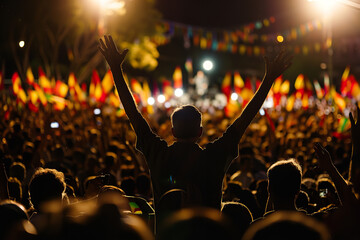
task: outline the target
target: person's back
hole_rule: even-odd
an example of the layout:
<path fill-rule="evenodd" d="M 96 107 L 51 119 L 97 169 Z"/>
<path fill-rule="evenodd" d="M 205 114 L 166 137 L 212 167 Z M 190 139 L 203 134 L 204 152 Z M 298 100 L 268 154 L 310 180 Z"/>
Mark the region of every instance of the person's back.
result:
<path fill-rule="evenodd" d="M 99 49 L 109 64 L 113 75 L 116 88 L 126 113 L 137 136 L 137 147 L 144 155 L 150 170 L 154 191 L 154 201 L 156 206 L 160 196 L 171 188 L 179 188 L 185 190 L 190 197 L 189 205 L 200 205 L 214 207 L 220 210 L 221 203 L 222 183 L 224 175 L 231 162 L 238 154 L 238 144 L 247 127 L 258 112 L 264 101 L 275 79 L 291 65 L 291 57 L 283 51 L 270 61 L 266 57 L 266 73 L 262 82 L 256 93 L 240 115 L 226 131 L 222 137 L 206 146 L 204 151 L 195 143 L 202 134 L 201 113 L 193 106 L 188 105 L 176 109 L 171 117 L 173 134 L 177 142 L 168 148 L 166 141 L 160 139 L 151 129 L 139 110 L 135 102 L 131 92 L 124 78 L 121 67 L 128 51 L 119 52 L 111 36 L 104 36 L 105 42 L 101 38 Z"/>

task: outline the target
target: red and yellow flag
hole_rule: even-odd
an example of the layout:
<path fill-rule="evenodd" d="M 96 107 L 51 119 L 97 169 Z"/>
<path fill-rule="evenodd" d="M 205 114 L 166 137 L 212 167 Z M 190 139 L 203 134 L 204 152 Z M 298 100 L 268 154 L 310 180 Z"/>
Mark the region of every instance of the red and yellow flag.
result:
<path fill-rule="evenodd" d="M 52 94 L 52 89 L 50 80 L 47 78 L 41 67 L 40 66 L 38 70 L 39 72 L 39 84 L 42 88 L 44 92 L 48 94 Z"/>
<path fill-rule="evenodd" d="M 57 80 L 56 83 L 54 90 L 54 93 L 58 96 L 62 97 L 62 98 L 66 97 L 69 88 L 68 85 L 63 82 L 59 80 Z"/>
<path fill-rule="evenodd" d="M 30 67 L 28 67 L 26 74 L 26 79 L 27 83 L 31 86 L 33 86 L 33 85 L 35 81 L 34 82 L 34 77 L 32 71 Z"/>
<path fill-rule="evenodd" d="M 175 89 L 180 88 L 182 88 L 183 85 L 182 80 L 182 72 L 180 66 L 177 66 L 175 69 L 175 70 L 173 74 L 174 87 Z"/>
<path fill-rule="evenodd" d="M 241 92 L 241 90 L 244 86 L 244 82 L 239 72 L 237 71 L 235 71 L 234 74 L 234 88 L 235 92 L 239 95 Z"/>
<path fill-rule="evenodd" d="M 228 102 L 229 101 L 231 94 L 231 74 L 232 73 L 228 72 L 226 73 L 221 86 L 221 90 L 227 98 Z"/>
<path fill-rule="evenodd" d="M 114 83 L 113 76 L 111 72 L 111 70 L 108 70 L 103 79 L 101 83 L 103 89 L 106 94 L 109 94 L 112 89 L 113 89 Z"/>

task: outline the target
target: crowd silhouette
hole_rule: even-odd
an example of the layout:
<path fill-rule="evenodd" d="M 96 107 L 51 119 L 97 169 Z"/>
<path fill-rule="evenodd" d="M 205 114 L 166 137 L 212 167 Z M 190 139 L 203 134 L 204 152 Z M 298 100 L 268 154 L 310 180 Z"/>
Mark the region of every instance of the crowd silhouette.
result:
<path fill-rule="evenodd" d="M 336 111 L 323 114 L 317 106 L 291 111 L 279 110 L 269 111 L 267 118 L 258 113 L 275 79 L 291 66 L 292 57 L 282 49 L 273 59 L 265 58 L 265 73 L 261 84 L 256 93 L 237 118 L 229 120 L 220 109 L 212 115 L 206 111 L 202 113 L 193 105 L 179 106 L 169 115 L 165 112 L 161 113 L 166 120 L 160 123 L 141 113 L 123 76 L 122 65 L 128 50 L 118 51 L 111 36 L 105 36 L 99 42 L 99 50 L 103 54 L 113 73 L 115 85 L 127 117 L 118 118 L 111 114 L 94 115 L 92 108 L 53 111 L 50 107 L 43 108 L 36 114 L 26 109 L 14 110 L 6 120 L 3 111 L 1 150 L 0 189 L 0 239 L 246 239 L 360 239 L 358 223 L 360 216 L 360 110 L 357 104 L 353 107 L 356 118 L 350 113 L 351 130 L 349 134 L 335 135 L 338 123 Z"/>

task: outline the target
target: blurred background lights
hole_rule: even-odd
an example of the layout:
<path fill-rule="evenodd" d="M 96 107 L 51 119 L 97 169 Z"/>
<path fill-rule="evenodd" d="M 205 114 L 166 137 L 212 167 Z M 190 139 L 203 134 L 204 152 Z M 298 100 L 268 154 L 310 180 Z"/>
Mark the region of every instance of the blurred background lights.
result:
<path fill-rule="evenodd" d="M 22 40 L 20 41 L 19 42 L 19 47 L 22 48 L 24 47 L 25 43 L 26 42 Z"/>
<path fill-rule="evenodd" d="M 210 60 L 205 60 L 203 63 L 203 68 L 204 70 L 209 71 L 213 69 L 213 65 L 214 66 L 212 61 Z"/>
<path fill-rule="evenodd" d="M 277 41 L 280 43 L 282 43 L 284 41 L 284 37 L 282 35 L 278 35 L 277 37 Z"/>
<path fill-rule="evenodd" d="M 150 105 L 154 105 L 155 101 L 155 100 L 153 97 L 149 97 L 147 101 L 148 104 Z"/>
<path fill-rule="evenodd" d="M 181 97 L 183 94 L 183 90 L 180 88 L 179 88 L 175 90 L 175 96 L 177 97 Z"/>
<path fill-rule="evenodd" d="M 161 94 L 157 97 L 157 101 L 160 103 L 164 103 L 165 101 L 165 96 Z"/>
<path fill-rule="evenodd" d="M 238 94 L 236 93 L 232 93 L 231 95 L 231 99 L 235 101 L 238 100 Z"/>

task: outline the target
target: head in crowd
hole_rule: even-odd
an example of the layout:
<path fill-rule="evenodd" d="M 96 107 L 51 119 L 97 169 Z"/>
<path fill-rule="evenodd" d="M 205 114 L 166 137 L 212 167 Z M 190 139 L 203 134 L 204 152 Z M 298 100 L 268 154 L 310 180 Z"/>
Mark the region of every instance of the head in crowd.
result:
<path fill-rule="evenodd" d="M 201 114 L 198 109 L 194 106 L 190 105 L 184 105 L 174 110 L 171 116 L 172 127 L 172 131 L 175 138 L 180 139 L 188 140 L 192 140 L 196 141 L 200 137 L 202 133 L 202 118 Z"/>
<path fill-rule="evenodd" d="M 18 202 L 22 202 L 22 185 L 20 181 L 16 178 L 10 177 L 8 180 L 8 186 L 9 194 L 10 198 Z"/>
<path fill-rule="evenodd" d="M 221 216 L 220 212 L 214 209 L 206 208 L 192 208 L 188 209 L 183 209 L 175 213 L 170 217 L 167 220 L 161 231 L 159 232 L 157 236 L 159 240 L 178 240 L 183 239 L 192 240 L 205 239 L 209 240 L 228 239 L 235 239 L 236 234 L 223 216 Z"/>
<path fill-rule="evenodd" d="M 331 240 L 330 235 L 326 227 L 321 223 L 310 217 L 309 217 L 302 213 L 294 211 L 278 211 L 268 216 L 268 217 L 258 221 L 251 225 L 244 235 L 243 240 L 270 240 L 274 239 L 283 240 L 287 239 L 300 240 Z"/>
<path fill-rule="evenodd" d="M 27 221 L 28 220 L 28 216 L 26 212 L 26 210 L 24 206 L 14 201 L 8 200 L 7 200 L 0 203 L 0 239 L 6 239 L 7 235 L 12 231 L 13 231 L 17 224 L 20 224 L 23 220 Z"/>
<path fill-rule="evenodd" d="M 29 192 L 30 200 L 36 211 L 41 211 L 40 208 L 41 204 L 51 200 L 58 200 L 62 201 L 65 193 L 66 185 L 64 178 L 64 174 L 54 169 L 43 168 L 39 168 L 34 174 L 31 179 L 29 185 Z"/>
<path fill-rule="evenodd" d="M 272 165 L 270 167 L 267 172 L 268 180 L 268 187 L 269 197 L 272 199 L 275 209 L 278 207 L 282 207 L 280 205 L 285 203 L 294 205 L 294 201 L 296 196 L 300 190 L 301 179 L 302 175 L 302 171 L 301 166 L 297 163 L 295 159 L 290 159 L 288 160 L 283 160 L 279 161 Z"/>
<path fill-rule="evenodd" d="M 19 162 L 13 162 L 10 167 L 10 171 L 9 173 L 10 177 L 14 177 L 18 179 L 18 180 L 22 182 L 25 179 L 26 175 L 26 169 L 24 164 Z"/>
<path fill-rule="evenodd" d="M 250 211 L 247 207 L 247 206 L 241 203 L 235 202 L 226 202 L 223 206 L 221 211 L 224 216 L 228 218 L 231 222 L 233 227 L 237 231 L 237 235 L 241 238 L 253 220 L 253 217 Z"/>

